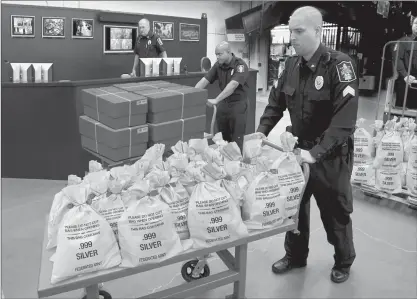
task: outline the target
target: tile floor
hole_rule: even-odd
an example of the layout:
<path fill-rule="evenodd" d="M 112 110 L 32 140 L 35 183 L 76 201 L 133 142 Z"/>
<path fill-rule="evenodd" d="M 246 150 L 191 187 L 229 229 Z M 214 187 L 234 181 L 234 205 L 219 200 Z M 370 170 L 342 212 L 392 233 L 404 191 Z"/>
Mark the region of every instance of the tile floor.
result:
<path fill-rule="evenodd" d="M 283 235 L 249 244 L 247 284 L 246 288 L 247 298 L 416 298 L 417 266 L 416 242 L 417 230 L 417 213 L 402 206 L 394 205 L 390 202 L 371 199 L 355 191 L 354 213 L 352 215 L 357 258 L 351 272 L 351 277 L 345 284 L 337 285 L 330 282 L 329 276 L 333 261 L 333 249 L 328 243 L 321 223 L 317 206 L 312 204 L 310 255 L 307 268 L 298 269 L 281 276 L 274 275 L 270 270 L 271 264 L 284 255 Z M 6 298 L 37 298 L 37 286 L 45 215 L 49 212 L 54 194 L 64 187 L 65 182 L 58 181 L 2 179 L 2 288 Z M 184 283 L 180 275 L 181 263 L 146 273 L 105 283 L 105 289 L 111 293 L 114 298 L 134 298 L 155 292 L 161 289 Z M 359 116 L 368 119 L 368 125 L 375 119 L 376 100 L 372 98 L 360 98 Z M 225 286 L 202 294 L 197 298 L 223 298 L 232 291 L 232 286 Z M 270 138 L 279 143 L 279 134 L 290 121 L 287 113 L 284 118 L 271 134 Z M 213 274 L 226 268 L 215 255 L 208 261 Z M 267 102 L 267 96 L 259 93 L 257 104 L 257 122 Z M 56 298 L 82 298 L 82 291 L 80 290 L 53 297 Z"/>

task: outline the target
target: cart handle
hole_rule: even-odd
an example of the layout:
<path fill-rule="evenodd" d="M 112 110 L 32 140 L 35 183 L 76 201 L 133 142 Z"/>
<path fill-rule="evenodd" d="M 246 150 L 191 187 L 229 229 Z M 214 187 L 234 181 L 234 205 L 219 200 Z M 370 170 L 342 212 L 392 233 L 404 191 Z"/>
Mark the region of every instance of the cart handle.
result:
<path fill-rule="evenodd" d="M 212 138 L 214 135 L 214 128 L 216 120 L 217 108 L 217 106 L 215 105 L 209 105 L 207 102 L 206 104 L 207 106 L 212 107 L 213 107 L 213 114 L 211 122 L 210 131 L 210 135 L 206 137 L 208 138 Z"/>
<path fill-rule="evenodd" d="M 276 144 L 267 140 L 263 139 L 262 142 L 263 145 L 267 145 L 273 148 L 282 152 L 284 151 L 283 148 Z"/>

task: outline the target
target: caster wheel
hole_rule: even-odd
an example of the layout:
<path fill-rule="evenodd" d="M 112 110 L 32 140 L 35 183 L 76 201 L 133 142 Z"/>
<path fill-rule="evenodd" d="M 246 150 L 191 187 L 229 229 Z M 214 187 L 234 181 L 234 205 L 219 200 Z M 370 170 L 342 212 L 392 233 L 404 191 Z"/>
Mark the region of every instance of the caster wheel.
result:
<path fill-rule="evenodd" d="M 99 298 L 97 299 L 112 299 L 112 296 L 107 292 L 103 290 L 100 290 L 99 293 Z M 85 296 L 81 299 L 86 299 L 87 297 Z"/>
<path fill-rule="evenodd" d="M 206 263 L 204 266 L 199 276 L 200 277 L 193 277 L 192 274 L 193 271 L 198 262 L 198 260 L 193 260 L 186 263 L 182 266 L 181 272 L 182 276 L 185 281 L 190 282 L 194 280 L 197 280 L 202 278 L 207 277 L 210 275 L 210 270 L 208 265 Z"/>

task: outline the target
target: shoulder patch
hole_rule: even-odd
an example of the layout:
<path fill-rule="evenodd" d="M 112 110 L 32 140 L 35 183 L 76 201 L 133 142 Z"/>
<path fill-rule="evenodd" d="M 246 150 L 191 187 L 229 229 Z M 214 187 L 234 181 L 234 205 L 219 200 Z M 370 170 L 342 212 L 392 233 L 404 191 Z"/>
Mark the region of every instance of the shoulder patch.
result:
<path fill-rule="evenodd" d="M 158 37 L 157 40 L 158 43 L 161 47 L 163 44 L 163 43 L 160 37 Z"/>
<path fill-rule="evenodd" d="M 342 61 L 336 65 L 336 67 L 340 83 L 341 82 L 351 82 L 355 80 L 356 80 L 356 76 L 352 63 L 349 61 Z"/>
<path fill-rule="evenodd" d="M 238 65 L 237 68 L 237 72 L 239 73 L 243 73 L 244 71 L 244 65 Z"/>

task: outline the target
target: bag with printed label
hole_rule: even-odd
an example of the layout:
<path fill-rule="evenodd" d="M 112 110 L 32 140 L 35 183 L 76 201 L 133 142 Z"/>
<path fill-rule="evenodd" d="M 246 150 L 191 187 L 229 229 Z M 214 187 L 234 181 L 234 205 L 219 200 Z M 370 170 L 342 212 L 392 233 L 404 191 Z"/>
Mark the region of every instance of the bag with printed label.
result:
<path fill-rule="evenodd" d="M 256 164 L 256 159 L 261 156 L 262 152 L 262 140 L 257 137 L 256 133 L 252 134 L 246 135 L 244 137 L 243 150 L 242 154 L 243 158 L 243 162 L 247 163 L 248 164 Z"/>
<path fill-rule="evenodd" d="M 382 137 L 377 149 L 376 156 L 374 162 L 374 168 L 386 167 L 390 167 L 392 168 L 396 167 L 402 163 L 404 154 L 403 144 L 401 138 L 398 128 L 400 124 L 396 122 L 396 117 L 391 121 L 387 121 L 386 126 L 386 131 L 384 136 Z"/>
<path fill-rule="evenodd" d="M 137 172 L 136 173 L 136 168 L 128 165 L 124 165 L 122 166 L 114 167 L 109 171 L 110 175 L 110 177 L 118 181 L 123 187 L 121 188 L 127 188 L 132 185 L 136 178 Z"/>
<path fill-rule="evenodd" d="M 122 194 L 122 200 L 125 206 L 125 210 L 129 209 L 132 205 L 136 204 L 136 202 L 142 198 L 143 198 L 149 194 L 150 190 L 149 181 L 145 180 L 141 180 L 143 181 L 137 181 L 123 193 Z"/>
<path fill-rule="evenodd" d="M 68 204 L 68 193 L 71 188 L 78 185 L 69 185 L 61 190 L 60 192 L 55 195 L 50 211 L 48 221 L 48 242 L 46 248 L 48 250 L 56 247 L 57 243 L 57 236 L 60 224 L 62 221 L 64 214 L 69 211 Z"/>
<path fill-rule="evenodd" d="M 413 136 L 409 142 L 407 150 L 408 156 L 408 168 L 417 168 L 417 136 L 415 135 L 413 135 Z"/>
<path fill-rule="evenodd" d="M 187 191 L 190 197 L 194 190 L 194 189 L 198 182 L 203 181 L 205 181 L 204 175 L 201 170 L 207 163 L 203 161 L 192 161 L 187 167 L 185 171 L 186 172 L 181 173 L 179 177 L 178 178 L 178 182 L 180 182 L 184 187 Z"/>
<path fill-rule="evenodd" d="M 390 194 L 401 193 L 402 191 L 401 176 L 402 166 L 401 164 L 395 167 L 383 167 L 376 169 L 376 176 L 375 180 L 376 180 L 375 186 L 377 190 L 385 192 Z"/>
<path fill-rule="evenodd" d="M 413 122 L 411 122 L 409 126 L 409 128 L 407 138 L 405 138 L 404 147 L 404 162 L 408 162 L 410 158 L 410 153 L 412 149 L 412 144 L 416 144 L 416 138 L 415 131 L 417 124 L 416 124 Z"/>
<path fill-rule="evenodd" d="M 223 166 L 224 164 L 224 159 L 222 155 L 219 150 L 211 147 L 207 147 L 203 154 L 203 160 L 208 163 L 215 163 L 220 166 Z"/>
<path fill-rule="evenodd" d="M 90 161 L 89 162 L 89 173 L 101 171 L 103 170 L 103 168 L 102 164 L 96 161 L 92 160 Z"/>
<path fill-rule="evenodd" d="M 70 205 L 69 209 L 63 218 L 58 232 L 57 247 L 54 259 L 51 281 L 52 284 L 83 274 L 111 268 L 118 266 L 121 262 L 121 258 L 119 248 L 114 233 L 108 222 L 91 207 L 88 198 L 90 193 L 88 185 L 70 186 L 66 191 L 66 197 L 65 204 Z"/>
<path fill-rule="evenodd" d="M 163 144 L 156 144 L 151 147 L 147 149 L 145 153 L 142 157 L 141 159 L 134 163 L 133 167 L 136 168 L 137 173 L 142 173 L 146 175 L 153 169 L 154 165 L 162 164 L 163 160 L 163 156 L 165 149 L 165 145 Z"/>
<path fill-rule="evenodd" d="M 417 169 L 413 167 L 409 167 L 409 164 L 407 169 L 406 176 L 406 188 L 413 197 L 417 196 Z"/>
<path fill-rule="evenodd" d="M 306 183 L 303 171 L 296 156 L 293 152 L 296 142 L 296 138 L 289 132 L 284 132 L 289 136 L 286 137 L 288 148 L 283 147 L 286 150 L 274 163 L 270 169 L 277 171 L 278 180 L 280 191 L 279 197 L 284 201 L 285 213 L 285 217 L 292 217 L 297 213 L 304 187 L 305 187 Z"/>
<path fill-rule="evenodd" d="M 128 208 L 119 220 L 118 224 L 119 230 L 119 242 L 122 258 L 121 267 L 135 267 L 144 264 L 153 263 L 157 263 L 181 253 L 183 250 L 180 239 L 175 229 L 173 216 L 168 205 L 162 201 L 156 189 L 147 196 L 139 200 Z"/>
<path fill-rule="evenodd" d="M 168 167 L 168 170 L 171 176 L 175 177 L 179 176 L 181 172 L 184 172 L 187 167 L 189 163 L 189 160 L 187 154 L 183 153 L 175 153 L 166 159 L 166 163 Z"/>
<path fill-rule="evenodd" d="M 108 191 L 105 196 L 101 197 L 100 199 L 93 202 L 91 206 L 96 212 L 107 220 L 115 235 L 118 241 L 118 228 L 117 223 L 122 214 L 125 212 L 125 205 L 122 199 L 123 196 L 122 193 L 127 192 L 123 190 L 128 187 L 118 180 L 110 180 L 109 182 Z"/>
<path fill-rule="evenodd" d="M 190 234 L 188 226 L 188 215 L 189 195 L 187 191 L 181 183 L 173 181 L 172 180 L 169 184 L 163 187 L 159 191 L 160 195 L 163 201 L 169 205 L 172 214 L 174 218 L 174 224 L 176 231 L 182 241 L 190 238 Z"/>
<path fill-rule="evenodd" d="M 376 150 L 379 145 L 382 138 L 384 134 L 384 124 L 382 120 L 375 120 L 375 123 L 371 125 L 371 129 L 372 127 L 375 131 L 376 132 L 374 137 L 373 138 L 373 144 L 372 153 L 372 157 L 375 157 L 376 155 Z"/>
<path fill-rule="evenodd" d="M 370 133 L 363 127 L 365 121 L 366 120 L 362 118 L 357 121 L 356 128 L 354 135 L 354 164 L 363 164 L 368 163 L 372 160 L 373 139 Z"/>
<path fill-rule="evenodd" d="M 79 177 L 75 175 L 69 175 L 68 178 L 68 185 L 76 185 L 82 183 L 82 179 Z"/>
<path fill-rule="evenodd" d="M 220 152 L 224 158 L 225 162 L 226 160 L 231 161 L 242 161 L 243 159 L 240 149 L 236 142 L 230 142 L 219 149 Z"/>
<path fill-rule="evenodd" d="M 250 183 L 244 194 L 244 199 L 242 209 L 242 219 L 249 230 L 267 229 L 279 226 L 283 223 L 285 215 L 285 199 L 279 196 L 280 194 L 280 189 L 278 179 L 277 171 L 269 171 L 270 165 L 268 159 L 264 158 L 260 158 L 257 162 L 257 175 Z"/>
<path fill-rule="evenodd" d="M 372 180 L 375 176 L 375 170 L 372 165 L 373 164 L 354 164 L 353 167 L 351 178 L 351 183 L 360 184 L 371 184 Z"/>
<path fill-rule="evenodd" d="M 196 161 L 203 160 L 203 154 L 205 150 L 209 147 L 207 139 L 190 139 L 188 143 L 189 147 L 188 153 L 188 157 L 190 161 Z"/>
<path fill-rule="evenodd" d="M 90 186 L 90 192 L 94 195 L 94 199 L 92 200 L 96 200 L 102 197 L 107 192 L 109 180 L 110 180 L 110 173 L 106 170 L 97 170 L 99 171 L 91 172 L 89 173 L 85 176 L 83 181 Z"/>
<path fill-rule="evenodd" d="M 190 199 L 188 217 L 188 224 L 190 232 L 190 236 L 193 242 L 195 248 L 205 248 L 241 238 L 246 237 L 248 233 L 247 229 L 242 220 L 240 210 L 238 205 L 226 189 L 222 185 L 222 180 L 218 180 L 213 182 L 200 181 L 195 187 Z M 204 179 L 204 175 L 200 175 L 200 179 Z"/>
<path fill-rule="evenodd" d="M 401 165 L 401 174 L 400 172 L 401 178 L 401 185 L 402 187 L 406 187 L 407 185 L 406 181 L 407 179 L 406 180 L 407 172 L 407 168 L 408 166 L 406 162 L 403 162 Z"/>

